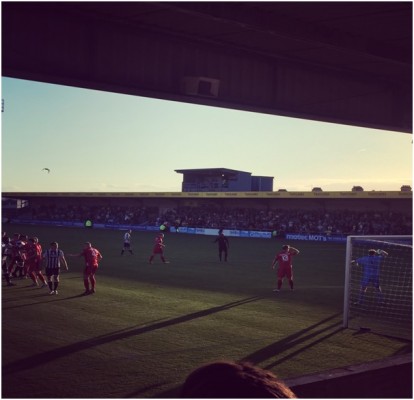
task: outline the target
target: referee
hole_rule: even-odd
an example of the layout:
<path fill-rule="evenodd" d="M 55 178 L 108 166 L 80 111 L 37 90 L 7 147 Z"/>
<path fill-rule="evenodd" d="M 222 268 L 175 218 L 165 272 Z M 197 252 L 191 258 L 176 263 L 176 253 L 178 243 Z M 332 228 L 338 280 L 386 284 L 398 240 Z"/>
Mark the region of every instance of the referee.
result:
<path fill-rule="evenodd" d="M 59 278 L 61 261 L 68 271 L 68 266 L 63 251 L 58 248 L 58 243 L 53 241 L 50 245 L 50 248 L 43 253 L 43 259 L 46 263 L 45 273 L 46 273 L 48 285 L 50 290 L 50 294 L 58 294 L 57 288 L 59 284 Z"/>

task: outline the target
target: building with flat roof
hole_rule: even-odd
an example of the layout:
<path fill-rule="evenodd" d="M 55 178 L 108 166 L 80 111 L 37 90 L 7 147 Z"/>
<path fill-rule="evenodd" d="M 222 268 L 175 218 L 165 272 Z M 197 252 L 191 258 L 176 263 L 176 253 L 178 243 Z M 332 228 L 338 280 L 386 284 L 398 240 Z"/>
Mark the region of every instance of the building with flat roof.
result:
<path fill-rule="evenodd" d="M 183 174 L 182 192 L 228 192 L 273 191 L 273 177 L 259 176 L 252 176 L 252 173 L 248 172 L 224 168 L 205 168 L 203 169 L 180 169 L 175 171 Z"/>

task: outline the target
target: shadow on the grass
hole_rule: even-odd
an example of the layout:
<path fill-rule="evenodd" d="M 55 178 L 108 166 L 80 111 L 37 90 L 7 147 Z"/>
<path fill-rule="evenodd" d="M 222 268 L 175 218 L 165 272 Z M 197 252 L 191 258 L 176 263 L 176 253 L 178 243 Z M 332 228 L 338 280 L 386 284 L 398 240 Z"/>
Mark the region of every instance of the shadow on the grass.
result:
<path fill-rule="evenodd" d="M 263 362 L 289 349 L 311 340 L 316 339 L 284 357 L 266 366 L 265 368 L 269 369 L 291 358 L 317 344 L 336 334 L 342 330 L 342 320 L 320 328 L 323 325 L 337 318 L 343 314 L 337 313 L 323 320 L 284 338 L 253 353 L 245 357 L 241 361 L 256 364 Z M 320 335 L 324 335 L 321 338 Z"/>
<path fill-rule="evenodd" d="M 219 306 L 185 315 L 164 321 L 155 323 L 151 325 L 132 329 L 126 329 L 68 345 L 63 347 L 32 356 L 26 358 L 3 366 L 3 375 L 11 374 L 25 370 L 34 368 L 70 354 L 108 343 L 113 341 L 120 340 L 149 332 L 203 317 L 238 306 L 259 300 L 261 297 L 254 296 Z"/>
<path fill-rule="evenodd" d="M 249 362 L 255 364 L 265 361 L 272 357 L 289 349 L 311 340 L 316 339 L 297 350 L 282 358 L 266 366 L 265 369 L 270 369 L 279 364 L 291 358 L 341 331 L 344 328 L 337 326 L 342 325 L 342 321 L 332 323 L 327 326 L 323 326 L 326 324 L 342 315 L 340 312 L 291 335 L 283 339 L 261 349 L 247 356 L 239 361 Z M 173 388 L 157 394 L 157 398 L 180 398 L 181 392 L 181 384 Z"/>
<path fill-rule="evenodd" d="M 43 301 L 38 301 L 30 303 L 22 304 L 11 306 L 3 306 L 1 309 L 6 310 L 31 306 L 42 303 L 48 303 L 68 300 L 83 297 L 85 297 L 84 293 L 81 293 L 77 295 L 66 297 L 57 297 L 50 295 L 48 291 L 49 290 L 48 288 L 46 292 L 36 294 L 32 296 L 28 296 L 25 298 L 38 299 L 36 298 L 43 299 L 45 300 Z M 17 301 L 14 298 L 13 301 Z"/>

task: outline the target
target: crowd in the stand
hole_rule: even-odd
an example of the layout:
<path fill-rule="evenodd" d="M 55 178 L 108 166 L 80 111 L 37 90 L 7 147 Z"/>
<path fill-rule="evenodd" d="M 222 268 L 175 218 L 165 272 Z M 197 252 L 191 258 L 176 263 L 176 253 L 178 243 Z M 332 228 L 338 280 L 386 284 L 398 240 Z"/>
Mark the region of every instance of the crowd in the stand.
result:
<path fill-rule="evenodd" d="M 136 207 L 114 206 L 88 206 L 84 205 L 76 206 L 43 205 L 38 207 L 31 206 L 20 211 L 18 216 L 24 218 L 28 218 L 32 220 L 71 221 L 81 222 L 89 219 L 96 223 L 137 225 L 146 224 L 149 219 L 155 219 L 158 215 L 158 208 L 154 207 Z"/>
<path fill-rule="evenodd" d="M 166 223 L 172 227 L 190 227 L 244 230 L 275 231 L 279 234 L 287 233 L 316 234 L 358 234 L 393 235 L 412 234 L 412 215 L 400 212 L 368 211 L 338 210 L 333 211 L 277 209 L 269 210 L 260 210 L 253 208 L 218 208 L 214 206 L 184 207 L 168 209 L 161 212 L 157 207 L 94 206 L 45 206 L 36 207 L 32 206 L 22 210 L 18 217 L 34 220 L 43 220 L 81 222 L 90 219 L 95 223 L 137 225 L 151 225 L 158 226 Z"/>
<path fill-rule="evenodd" d="M 251 208 L 220 210 L 204 207 L 198 208 L 183 208 L 170 210 L 164 214 L 162 218 L 173 226 L 183 226 L 245 230 L 274 231 L 281 233 L 287 232 L 291 233 L 334 234 L 378 234 L 382 235 L 389 234 L 412 234 L 412 222 L 411 217 L 401 213 L 389 212 L 361 212 L 345 210 L 336 211 L 284 210 L 280 209 L 264 211 Z"/>

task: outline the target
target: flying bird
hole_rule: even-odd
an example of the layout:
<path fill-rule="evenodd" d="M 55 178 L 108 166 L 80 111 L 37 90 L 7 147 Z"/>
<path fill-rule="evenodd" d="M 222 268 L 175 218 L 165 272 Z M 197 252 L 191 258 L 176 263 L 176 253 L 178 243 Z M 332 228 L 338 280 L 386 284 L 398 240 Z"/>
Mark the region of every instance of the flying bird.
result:
<path fill-rule="evenodd" d="M 48 168 L 43 168 L 42 171 L 44 170 L 48 172 L 49 173 L 50 173 L 50 169 Z"/>

